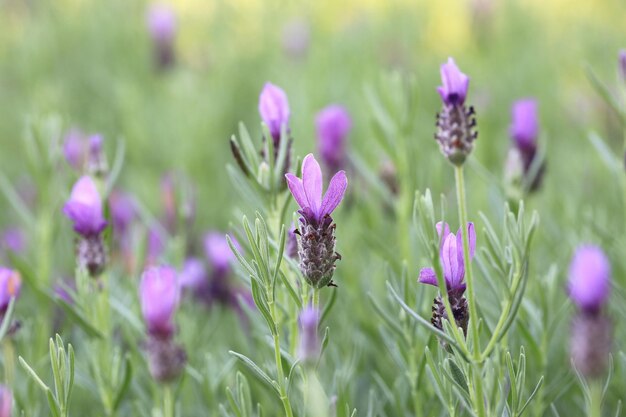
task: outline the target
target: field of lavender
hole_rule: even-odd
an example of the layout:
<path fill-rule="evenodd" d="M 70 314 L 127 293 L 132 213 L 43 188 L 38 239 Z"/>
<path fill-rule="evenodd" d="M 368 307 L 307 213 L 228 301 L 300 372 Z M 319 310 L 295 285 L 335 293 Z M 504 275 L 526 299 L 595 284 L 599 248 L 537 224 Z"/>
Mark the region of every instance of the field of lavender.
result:
<path fill-rule="evenodd" d="M 152 3 L 141 0 L 1 0 L 0 13 L 0 416 L 111 417 L 238 417 L 623 416 L 626 375 L 626 97 L 626 6 L 622 0 L 575 2 L 567 0 L 357 0 L 309 2 L 246 0 Z"/>

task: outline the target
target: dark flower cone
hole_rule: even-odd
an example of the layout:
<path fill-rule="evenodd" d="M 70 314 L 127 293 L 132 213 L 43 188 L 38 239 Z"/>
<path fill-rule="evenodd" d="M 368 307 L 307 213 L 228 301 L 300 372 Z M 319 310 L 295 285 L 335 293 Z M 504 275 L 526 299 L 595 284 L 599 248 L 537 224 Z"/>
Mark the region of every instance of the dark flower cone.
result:
<path fill-rule="evenodd" d="M 456 325 L 462 329 L 465 336 L 467 336 L 467 329 L 469 317 L 468 304 L 466 299 L 461 292 L 457 291 L 458 292 L 449 292 L 449 299 Z M 431 322 L 433 326 L 442 331 L 444 331 L 443 326 L 443 320 L 448 320 L 448 318 L 443 300 L 441 296 L 437 296 L 434 300 L 432 310 L 433 316 L 432 314 Z"/>
<path fill-rule="evenodd" d="M 78 237 L 76 245 L 76 254 L 78 262 L 80 266 L 86 268 L 91 277 L 98 277 L 104 271 L 107 261 L 107 252 L 102 235 L 98 233 L 98 235 L 86 237 Z"/>
<path fill-rule="evenodd" d="M 582 312 L 573 319 L 571 331 L 571 357 L 574 367 L 584 376 L 590 378 L 602 377 L 606 372 L 612 341 L 612 325 L 611 320 L 599 313 L 586 313 Z"/>
<path fill-rule="evenodd" d="M 443 109 L 437 116 L 435 139 L 438 141 L 441 150 L 451 163 L 458 165 L 463 164 L 473 147 L 473 142 L 477 139 L 475 112 L 473 107 L 469 107 L 459 104 L 453 104 L 451 105 L 444 105 Z"/>
<path fill-rule="evenodd" d="M 153 378 L 157 381 L 162 383 L 171 381 L 177 378 L 183 369 L 187 360 L 187 356 L 185 350 L 171 339 L 152 338 L 147 341 L 146 346 L 150 372 Z"/>
<path fill-rule="evenodd" d="M 306 216 L 301 217 L 302 227 L 299 233 L 301 235 L 299 252 L 300 262 L 300 268 L 308 284 L 315 288 L 321 288 L 327 286 L 332 285 L 332 278 L 336 267 L 335 262 L 341 259 L 341 256 L 335 252 L 335 238 L 334 234 L 336 226 L 331 218 L 328 214 L 316 225 L 306 220 Z"/>

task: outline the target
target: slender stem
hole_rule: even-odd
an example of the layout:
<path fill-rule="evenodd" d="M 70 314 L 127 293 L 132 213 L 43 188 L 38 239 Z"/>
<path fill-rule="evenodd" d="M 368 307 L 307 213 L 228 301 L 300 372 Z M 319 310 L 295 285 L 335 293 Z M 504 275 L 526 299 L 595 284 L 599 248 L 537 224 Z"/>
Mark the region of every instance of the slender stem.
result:
<path fill-rule="evenodd" d="M 470 322 L 473 341 L 473 356 L 475 361 L 472 365 L 472 370 L 475 390 L 474 407 L 478 417 L 483 417 L 487 415 L 485 407 L 482 376 L 481 353 L 478 323 L 479 322 L 476 308 L 475 295 L 469 244 L 467 210 L 467 204 L 465 190 L 463 166 L 455 166 L 455 177 L 459 219 L 462 236 L 464 265 L 465 269 L 465 278 L 467 286 Z"/>
<path fill-rule="evenodd" d="M 312 308 L 317 311 L 319 308 L 319 289 L 317 288 L 313 288 L 312 299 Z"/>
<path fill-rule="evenodd" d="M 163 417 L 174 417 L 174 403 L 173 399 L 171 386 L 169 384 L 165 384 L 163 388 Z"/>
<path fill-rule="evenodd" d="M 462 231 L 463 254 L 465 271 L 465 280 L 467 285 L 470 322 L 474 346 L 474 359 L 479 360 L 481 356 L 478 323 L 478 319 L 475 300 L 475 295 L 473 278 L 471 261 L 470 260 L 469 239 L 467 227 L 467 211 L 465 190 L 463 170 L 463 166 L 455 166 L 456 191 L 457 193 L 458 207 L 460 227 Z"/>
<path fill-rule="evenodd" d="M 588 416 L 591 417 L 601 417 L 602 413 L 602 393 L 603 389 L 602 385 L 600 381 L 593 381 L 589 384 L 590 392 L 590 396 Z"/>
<path fill-rule="evenodd" d="M 293 417 L 293 414 L 289 398 L 286 391 L 284 371 L 283 372 L 282 358 L 280 348 L 280 335 L 278 329 L 278 325 L 276 317 L 275 305 L 273 301 L 270 301 L 270 313 L 275 324 L 276 329 L 273 335 L 275 360 L 277 371 L 277 377 L 279 386 L 280 396 L 286 415 L 286 417 Z"/>

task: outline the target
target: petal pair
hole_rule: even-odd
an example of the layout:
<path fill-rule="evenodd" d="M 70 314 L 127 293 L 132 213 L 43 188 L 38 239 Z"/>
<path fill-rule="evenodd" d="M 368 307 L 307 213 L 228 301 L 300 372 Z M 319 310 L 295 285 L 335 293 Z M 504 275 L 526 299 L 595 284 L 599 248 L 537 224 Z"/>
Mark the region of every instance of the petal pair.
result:
<path fill-rule="evenodd" d="M 443 85 L 438 87 L 437 89 L 443 101 L 448 105 L 455 104 L 463 104 L 466 97 L 469 84 L 469 77 L 460 71 L 455 62 L 452 58 L 449 58 L 447 62 L 441 66 L 440 71 Z"/>
<path fill-rule="evenodd" d="M 286 174 L 288 186 L 294 198 L 302 209 L 309 208 L 316 218 L 318 220 L 322 219 L 326 214 L 330 214 L 342 200 L 347 186 L 347 178 L 344 171 L 337 172 L 330 181 L 329 186 L 322 200 L 322 189 L 323 185 L 322 172 L 319 164 L 315 159 L 313 154 L 309 154 L 303 159 L 302 174 L 302 180 L 291 173 Z"/>

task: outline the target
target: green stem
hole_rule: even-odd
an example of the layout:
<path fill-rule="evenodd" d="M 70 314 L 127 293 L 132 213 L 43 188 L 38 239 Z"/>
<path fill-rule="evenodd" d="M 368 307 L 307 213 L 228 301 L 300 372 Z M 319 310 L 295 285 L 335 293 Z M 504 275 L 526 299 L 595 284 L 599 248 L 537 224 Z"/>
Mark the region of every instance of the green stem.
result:
<path fill-rule="evenodd" d="M 270 312 L 275 326 L 275 330 L 273 333 L 274 347 L 275 359 L 277 371 L 277 376 L 279 387 L 280 397 L 285 411 L 286 417 L 293 417 L 293 414 L 289 398 L 286 391 L 284 371 L 283 372 L 282 358 L 280 348 L 280 336 L 276 316 L 275 305 L 273 301 L 270 301 Z"/>
<path fill-rule="evenodd" d="M 473 351 L 474 363 L 472 364 L 474 385 L 475 390 L 474 407 L 478 417 L 483 417 L 487 415 L 485 407 L 482 376 L 481 352 L 479 336 L 478 319 L 475 300 L 475 294 L 470 254 L 468 230 L 467 225 L 468 221 L 467 216 L 467 205 L 464 180 L 463 166 L 455 166 L 455 177 L 460 227 L 462 232 L 463 253 L 465 272 L 465 280 L 467 285 L 470 322 L 473 342 Z"/>
<path fill-rule="evenodd" d="M 319 308 L 319 289 L 317 288 L 313 288 L 312 299 L 312 308 L 317 311 Z"/>
<path fill-rule="evenodd" d="M 163 388 L 163 417 L 174 417 L 175 413 L 174 406 L 174 402 L 172 394 L 172 390 L 169 384 L 165 384 Z"/>
<path fill-rule="evenodd" d="M 602 393 L 603 389 L 602 385 L 600 381 L 592 381 L 589 386 L 590 390 L 590 398 L 588 416 L 591 417 L 601 417 L 602 413 Z"/>

